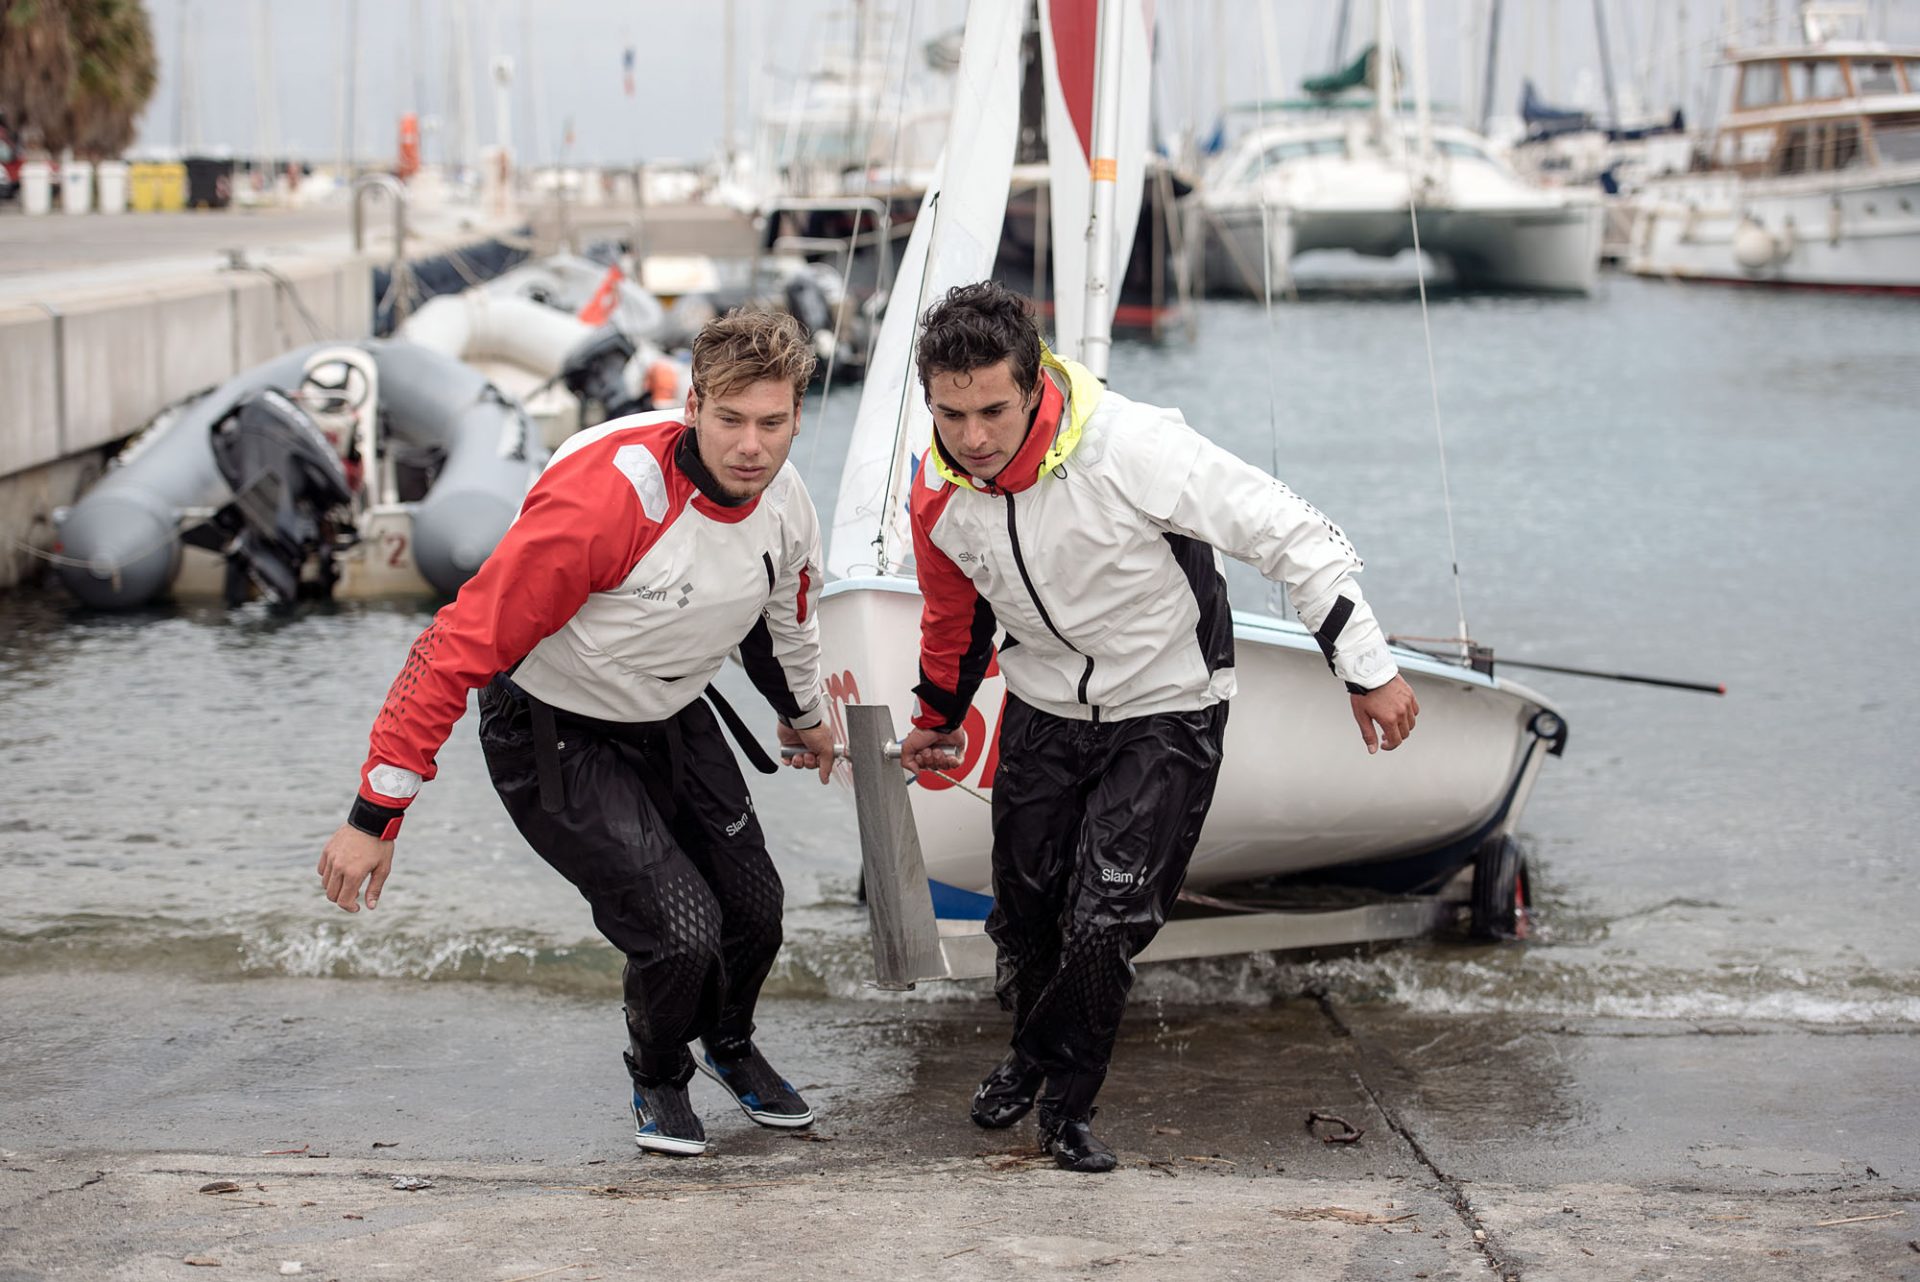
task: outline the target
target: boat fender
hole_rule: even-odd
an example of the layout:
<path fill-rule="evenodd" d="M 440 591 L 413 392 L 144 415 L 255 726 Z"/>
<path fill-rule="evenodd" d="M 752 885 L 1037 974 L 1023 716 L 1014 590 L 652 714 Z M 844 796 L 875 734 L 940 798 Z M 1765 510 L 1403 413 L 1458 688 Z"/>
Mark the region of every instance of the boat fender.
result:
<path fill-rule="evenodd" d="M 1750 217 L 1743 219 L 1734 232 L 1732 243 L 1735 259 L 1743 269 L 1756 272 L 1772 266 L 1784 256 L 1779 240 L 1756 220 Z"/>

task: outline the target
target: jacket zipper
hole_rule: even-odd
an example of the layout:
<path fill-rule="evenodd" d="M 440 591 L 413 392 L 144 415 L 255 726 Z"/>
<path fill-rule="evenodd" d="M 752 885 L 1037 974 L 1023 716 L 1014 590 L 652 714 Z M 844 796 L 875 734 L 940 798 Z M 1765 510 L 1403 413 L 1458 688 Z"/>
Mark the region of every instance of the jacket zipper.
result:
<path fill-rule="evenodd" d="M 1015 495 L 1007 492 L 1007 524 L 1015 565 L 1043 623 L 1056 638 L 1071 651 L 1085 657 L 1085 666 L 1077 690 L 1077 701 L 1091 708 L 1093 722 L 1099 722 L 1099 709 L 1088 704 L 1089 683 L 1094 669 L 1094 660 L 1072 644 L 1055 625 L 1040 598 L 1026 566 L 1021 550 L 1015 515 Z"/>

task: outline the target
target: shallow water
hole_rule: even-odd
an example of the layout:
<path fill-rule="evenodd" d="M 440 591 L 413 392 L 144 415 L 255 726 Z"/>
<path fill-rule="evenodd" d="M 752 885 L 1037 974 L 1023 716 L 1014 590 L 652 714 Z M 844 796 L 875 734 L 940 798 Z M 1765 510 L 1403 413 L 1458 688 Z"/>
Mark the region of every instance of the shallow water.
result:
<path fill-rule="evenodd" d="M 1898 649 L 1920 615 L 1911 558 L 1920 530 L 1908 493 L 1920 459 L 1920 314 L 1900 300 L 1681 288 L 1611 277 L 1593 299 L 1436 298 L 1432 327 L 1464 603 L 1473 634 L 1505 656 L 1727 682 L 1727 699 L 1516 672 L 1560 703 L 1572 727 L 1567 757 L 1547 764 L 1523 824 L 1548 940 L 1523 950 L 1429 943 L 1328 957 L 1236 959 L 1143 969 L 1144 999 L 1259 1004 L 1313 986 L 1418 1011 L 1511 1011 L 1652 1018 L 1920 1026 L 1913 752 L 1899 717 L 1920 683 Z M 321 900 L 312 866 L 351 796 L 369 722 L 428 604 L 301 609 L 180 607 L 121 617 L 81 614 L 52 589 L 0 598 L 0 971 L 78 964 L 223 973 L 474 978 L 604 991 L 618 970 L 575 893 L 524 848 L 488 787 L 469 717 L 441 755 L 441 774 L 414 807 L 382 909 L 350 918 Z M 1392 291 L 1277 307 L 1221 302 L 1201 308 L 1199 344 L 1119 345 L 1112 378 L 1130 396 L 1181 406 L 1198 428 L 1277 473 L 1339 521 L 1369 560 L 1362 585 L 1391 631 L 1450 636 L 1458 625 L 1418 302 Z M 864 913 L 851 901 L 858 856 L 849 797 L 792 774 L 754 786 L 788 893 L 788 945 L 773 991 L 860 993 Z M 813 405 L 796 456 L 826 511 L 857 391 L 842 384 L 824 410 Z M 1231 567 L 1237 606 L 1263 609 L 1273 596 L 1252 573 Z M 744 708 L 759 705 L 738 672 L 722 683 Z"/>

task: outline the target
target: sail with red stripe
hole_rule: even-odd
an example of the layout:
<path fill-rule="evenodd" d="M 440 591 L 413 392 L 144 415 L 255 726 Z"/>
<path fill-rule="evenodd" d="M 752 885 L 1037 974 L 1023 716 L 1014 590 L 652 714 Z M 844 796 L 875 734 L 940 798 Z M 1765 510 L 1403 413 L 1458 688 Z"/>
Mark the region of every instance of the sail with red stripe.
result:
<path fill-rule="evenodd" d="M 1136 232 L 1150 142 L 1153 0 L 1039 0 L 1043 71 L 1050 172 L 1050 233 L 1053 247 L 1054 350 L 1078 359 L 1087 329 L 1087 247 L 1094 210 L 1093 186 L 1097 172 L 1110 175 L 1116 186 L 1111 260 L 1107 265 L 1103 325 L 1109 326 Z M 1094 156 L 1094 109 L 1098 64 L 1099 23 L 1103 20 L 1122 21 L 1119 81 L 1123 87 L 1119 108 L 1120 144 L 1114 157 Z"/>

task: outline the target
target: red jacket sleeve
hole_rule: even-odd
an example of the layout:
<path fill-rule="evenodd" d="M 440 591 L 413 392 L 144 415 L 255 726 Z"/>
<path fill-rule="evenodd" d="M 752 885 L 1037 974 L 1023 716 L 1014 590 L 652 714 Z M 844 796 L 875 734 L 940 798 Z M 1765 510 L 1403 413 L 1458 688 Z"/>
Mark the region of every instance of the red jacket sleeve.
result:
<path fill-rule="evenodd" d="M 950 484 L 935 492 L 916 486 L 911 521 L 916 573 L 923 599 L 921 634 L 920 682 L 914 689 L 917 700 L 912 723 L 919 728 L 947 731 L 957 728 L 963 721 L 991 660 L 997 623 L 991 607 L 962 570 L 934 542 L 930 533 L 955 491 Z"/>
<path fill-rule="evenodd" d="M 415 642 L 373 725 L 368 758 L 362 769 L 360 796 L 380 807 L 404 809 L 422 781 L 434 778 L 436 755 L 466 707 L 468 692 L 509 668 L 573 616 L 592 592 L 610 589 L 624 580 L 658 527 L 644 513 L 633 485 L 610 461 L 608 450 L 595 446 L 559 460 L 540 476 L 501 543 Z"/>

